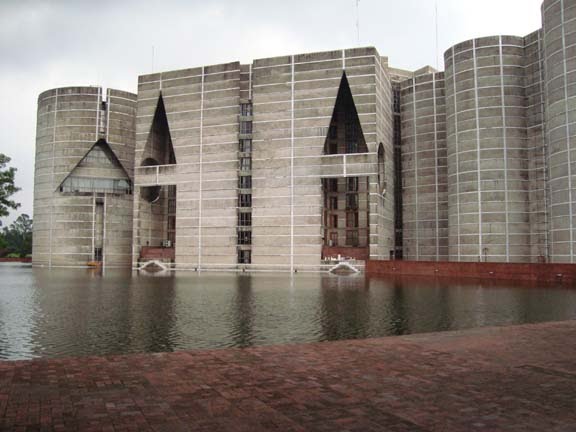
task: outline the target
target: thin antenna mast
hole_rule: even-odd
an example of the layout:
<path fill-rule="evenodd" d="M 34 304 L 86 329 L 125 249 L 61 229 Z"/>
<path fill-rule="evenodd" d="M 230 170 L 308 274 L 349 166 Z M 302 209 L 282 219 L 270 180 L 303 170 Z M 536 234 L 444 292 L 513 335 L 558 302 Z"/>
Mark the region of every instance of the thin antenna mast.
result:
<path fill-rule="evenodd" d="M 438 0 L 436 0 L 435 3 L 435 45 L 436 69 L 439 70 L 439 40 L 438 33 L 439 35 L 438 24 Z"/>
<path fill-rule="evenodd" d="M 152 73 L 154 73 L 155 65 L 155 48 L 156 47 L 152 46 L 152 61 L 151 65 Z"/>
<path fill-rule="evenodd" d="M 360 26 L 359 7 L 359 0 L 356 0 L 356 20 L 357 40 L 357 46 L 360 46 Z"/>

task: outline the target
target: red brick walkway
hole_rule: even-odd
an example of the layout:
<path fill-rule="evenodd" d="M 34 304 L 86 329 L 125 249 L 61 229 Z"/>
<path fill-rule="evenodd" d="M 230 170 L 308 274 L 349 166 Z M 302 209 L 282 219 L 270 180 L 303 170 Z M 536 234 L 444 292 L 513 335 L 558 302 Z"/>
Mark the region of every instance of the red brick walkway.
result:
<path fill-rule="evenodd" d="M 171 353 L 11 362 L 0 362 L 0 431 L 92 430 L 97 431 L 352 431 L 539 431 L 576 432 L 576 321 L 377 339 L 301 345 Z"/>

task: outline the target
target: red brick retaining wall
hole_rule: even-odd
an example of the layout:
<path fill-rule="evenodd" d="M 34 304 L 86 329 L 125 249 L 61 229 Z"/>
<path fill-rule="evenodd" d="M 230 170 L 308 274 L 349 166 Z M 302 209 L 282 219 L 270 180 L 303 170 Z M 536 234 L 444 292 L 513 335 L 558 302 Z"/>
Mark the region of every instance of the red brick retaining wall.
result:
<path fill-rule="evenodd" d="M 0 258 L 0 262 L 14 262 L 31 263 L 33 259 L 29 258 Z"/>
<path fill-rule="evenodd" d="M 402 261 L 376 261 L 372 260 L 366 262 L 366 275 L 390 275 L 465 278 L 526 281 L 547 282 L 562 282 L 576 285 L 576 264 L 524 263 L 494 263 L 472 262 L 446 262 Z"/>
<path fill-rule="evenodd" d="M 140 258 L 146 260 L 162 259 L 166 259 L 175 260 L 175 248 L 164 248 L 160 247 L 142 246 L 140 253 Z"/>

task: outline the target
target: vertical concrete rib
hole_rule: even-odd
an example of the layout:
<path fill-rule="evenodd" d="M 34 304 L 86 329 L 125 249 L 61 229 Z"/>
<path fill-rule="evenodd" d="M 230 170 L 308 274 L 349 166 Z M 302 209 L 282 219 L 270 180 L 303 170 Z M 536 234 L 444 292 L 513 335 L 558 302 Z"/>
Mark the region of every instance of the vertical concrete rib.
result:
<path fill-rule="evenodd" d="M 290 271 L 294 272 L 294 131 L 295 119 L 294 115 L 295 103 L 295 68 L 294 57 L 292 54 L 291 59 L 291 110 L 290 108 L 291 115 L 290 154 L 290 228 Z"/>
<path fill-rule="evenodd" d="M 57 125 L 58 103 L 58 95 L 59 89 L 55 89 L 55 93 L 53 126 L 52 147 L 52 167 L 50 175 L 51 179 L 50 184 L 51 185 L 50 194 L 54 193 L 55 188 L 54 177 L 55 166 L 55 162 L 56 154 L 55 156 L 56 135 Z M 49 267 L 52 267 L 53 241 L 53 228 L 54 202 L 52 199 L 50 202 L 49 229 Z"/>
<path fill-rule="evenodd" d="M 200 105 L 200 125 L 199 148 L 198 189 L 198 262 L 198 271 L 200 271 L 202 266 L 202 218 L 203 196 L 203 131 L 204 109 L 204 97 L 205 75 L 205 68 L 202 66 L 201 73 Z"/>
<path fill-rule="evenodd" d="M 252 63 L 250 63 L 249 66 L 249 84 L 248 86 L 249 100 L 252 100 Z"/>
<path fill-rule="evenodd" d="M 445 75 L 446 126 L 447 168 L 448 212 L 448 259 L 458 261 L 462 259 L 462 244 L 461 201 L 461 180 L 462 176 L 461 169 L 460 116 L 461 106 L 458 95 L 457 76 L 460 71 L 459 64 L 456 59 L 456 45 L 444 53 L 446 70 Z"/>
<path fill-rule="evenodd" d="M 110 119 L 110 114 L 111 110 L 109 109 L 107 109 L 106 129 L 105 136 L 106 141 L 109 142 L 109 137 Z M 110 101 L 111 97 L 111 94 L 110 89 L 107 89 L 107 95 L 106 100 L 109 101 Z"/>
<path fill-rule="evenodd" d="M 434 136 L 434 158 L 436 162 L 434 165 L 434 174 L 435 180 L 434 184 L 435 204 L 435 232 L 436 260 L 440 260 L 440 242 L 439 213 L 439 180 L 440 182 L 439 173 L 439 166 L 440 160 L 438 150 L 438 123 L 437 102 L 438 98 L 437 89 L 437 83 L 436 74 L 432 74 L 432 88 L 434 128 L 433 130 Z"/>
<path fill-rule="evenodd" d="M 483 239 L 482 235 L 483 231 L 482 205 L 481 168 L 480 132 L 479 106 L 478 108 L 479 101 L 478 90 L 478 70 L 476 50 L 476 42 L 475 38 L 472 42 L 473 69 L 474 83 L 474 94 L 475 98 L 474 103 L 476 127 L 475 125 L 477 164 L 476 168 L 477 174 L 477 202 L 478 210 L 477 208 L 478 220 L 478 254 L 479 260 L 483 260 Z"/>
<path fill-rule="evenodd" d="M 509 210 L 508 205 L 509 201 L 508 186 L 508 162 L 507 133 L 505 93 L 504 76 L 504 62 L 502 44 L 503 46 L 502 35 L 499 38 L 499 48 L 500 76 L 500 88 L 502 104 L 502 122 L 503 128 L 502 137 L 502 141 L 504 152 L 504 183 L 505 193 L 504 197 L 505 211 L 505 239 L 506 261 L 510 262 L 510 246 L 509 223 Z"/>
<path fill-rule="evenodd" d="M 414 79 L 412 88 L 413 96 L 413 119 L 414 139 L 413 143 L 414 149 L 413 155 L 414 159 L 414 194 L 415 204 L 414 208 L 416 225 L 414 230 L 415 240 L 415 257 L 417 261 L 420 259 L 420 250 L 421 246 L 419 240 L 420 227 L 418 226 L 419 222 L 419 205 L 418 194 L 419 190 L 418 175 L 419 168 L 418 163 L 418 154 L 419 150 L 418 145 L 418 117 L 416 107 L 417 103 L 416 94 L 416 79 Z"/>

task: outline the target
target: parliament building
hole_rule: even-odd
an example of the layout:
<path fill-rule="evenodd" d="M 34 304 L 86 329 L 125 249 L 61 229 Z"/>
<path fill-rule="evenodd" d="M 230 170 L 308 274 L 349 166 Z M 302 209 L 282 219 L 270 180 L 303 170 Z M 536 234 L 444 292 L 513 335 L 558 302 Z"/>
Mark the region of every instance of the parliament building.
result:
<path fill-rule="evenodd" d="M 373 46 L 257 59 L 249 64 L 233 62 L 139 76 L 137 94 L 95 87 L 70 87 L 47 90 L 39 96 L 36 146 L 33 265 L 42 266 L 84 266 L 98 262 L 107 267 L 137 267 L 148 260 L 168 263 L 173 269 L 317 271 L 337 257 L 380 260 L 523 262 L 576 263 L 576 0 L 545 0 L 542 6 L 542 28 L 526 36 L 489 36 L 462 42 L 445 51 L 445 72 L 427 67 L 414 71 L 396 69 Z"/>

